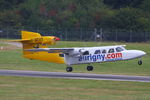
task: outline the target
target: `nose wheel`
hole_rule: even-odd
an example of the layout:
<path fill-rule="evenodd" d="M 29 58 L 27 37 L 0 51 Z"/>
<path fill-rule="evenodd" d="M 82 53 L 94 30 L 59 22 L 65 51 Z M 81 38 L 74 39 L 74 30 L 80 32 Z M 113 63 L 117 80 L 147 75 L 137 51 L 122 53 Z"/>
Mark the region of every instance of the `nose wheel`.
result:
<path fill-rule="evenodd" d="M 138 63 L 138 65 L 142 65 L 142 60 L 139 60 Z"/>
<path fill-rule="evenodd" d="M 87 66 L 87 70 L 90 71 L 92 71 L 93 70 L 93 66 Z"/>

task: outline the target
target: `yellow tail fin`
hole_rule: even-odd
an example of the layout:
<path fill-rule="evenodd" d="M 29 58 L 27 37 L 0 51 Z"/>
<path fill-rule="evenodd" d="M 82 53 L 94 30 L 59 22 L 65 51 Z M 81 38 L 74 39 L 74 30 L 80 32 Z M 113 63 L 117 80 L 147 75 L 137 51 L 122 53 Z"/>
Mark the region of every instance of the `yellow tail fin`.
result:
<path fill-rule="evenodd" d="M 41 35 L 38 33 L 26 31 L 21 31 L 21 35 L 22 39 L 20 40 L 10 40 L 10 42 L 23 42 L 21 43 L 26 42 L 27 42 L 34 38 L 41 38 Z"/>
<path fill-rule="evenodd" d="M 41 36 L 39 33 L 26 31 L 21 31 L 22 39 L 20 40 L 14 40 L 14 42 L 21 42 L 23 46 L 23 56 L 26 58 L 31 59 L 35 59 L 45 61 L 56 63 L 64 63 L 64 58 L 59 56 L 59 53 L 53 53 L 43 52 L 45 51 L 41 52 L 33 52 L 26 50 L 28 49 L 43 48 L 48 48 L 47 45 L 54 45 L 56 41 L 61 40 L 57 37 L 53 36 Z"/>
<path fill-rule="evenodd" d="M 21 31 L 22 36 L 21 34 L 22 38 L 23 39 L 28 39 L 37 38 L 41 38 L 41 35 L 39 33 L 26 31 Z"/>
<path fill-rule="evenodd" d="M 20 40 L 16 40 L 16 42 L 21 42 L 23 46 L 23 53 L 24 57 L 29 54 L 34 54 L 28 51 L 25 50 L 27 49 L 33 49 L 38 47 L 41 48 L 47 48 L 47 46 L 45 45 L 34 43 L 32 43 L 32 39 L 38 38 L 42 38 L 41 37 L 40 33 L 25 31 L 21 31 L 21 35 L 22 39 Z"/>

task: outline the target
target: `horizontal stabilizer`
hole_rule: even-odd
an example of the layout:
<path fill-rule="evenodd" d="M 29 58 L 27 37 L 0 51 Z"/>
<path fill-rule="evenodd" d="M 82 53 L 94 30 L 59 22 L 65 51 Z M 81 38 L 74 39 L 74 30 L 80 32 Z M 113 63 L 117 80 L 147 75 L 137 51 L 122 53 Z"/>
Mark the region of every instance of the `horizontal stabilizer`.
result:
<path fill-rule="evenodd" d="M 24 39 L 20 40 L 9 40 L 9 42 L 27 42 L 31 40 L 29 39 Z"/>

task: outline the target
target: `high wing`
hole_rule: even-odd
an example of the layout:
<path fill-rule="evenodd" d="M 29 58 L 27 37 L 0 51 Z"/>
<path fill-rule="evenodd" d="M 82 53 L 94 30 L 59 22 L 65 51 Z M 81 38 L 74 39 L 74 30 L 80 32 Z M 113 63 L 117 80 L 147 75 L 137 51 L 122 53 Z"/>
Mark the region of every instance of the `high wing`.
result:
<path fill-rule="evenodd" d="M 74 48 L 38 48 L 36 49 L 27 49 L 26 51 L 38 52 L 45 51 L 51 53 L 68 53 L 74 50 Z"/>

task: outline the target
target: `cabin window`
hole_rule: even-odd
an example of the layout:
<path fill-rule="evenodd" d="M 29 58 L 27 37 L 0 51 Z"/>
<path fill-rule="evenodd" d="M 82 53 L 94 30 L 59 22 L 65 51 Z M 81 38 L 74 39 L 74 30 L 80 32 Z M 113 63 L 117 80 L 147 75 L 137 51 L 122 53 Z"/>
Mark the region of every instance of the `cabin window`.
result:
<path fill-rule="evenodd" d="M 116 50 L 118 52 L 120 52 L 124 50 L 120 47 L 117 47 Z"/>
<path fill-rule="evenodd" d="M 86 51 L 82 54 L 85 55 L 89 55 L 89 51 Z"/>
<path fill-rule="evenodd" d="M 100 54 L 101 53 L 100 50 L 96 50 L 94 54 Z"/>
<path fill-rule="evenodd" d="M 112 48 L 110 49 L 109 49 L 108 53 L 114 53 L 114 49 Z"/>
<path fill-rule="evenodd" d="M 106 53 L 106 50 L 102 50 L 102 53 Z"/>

